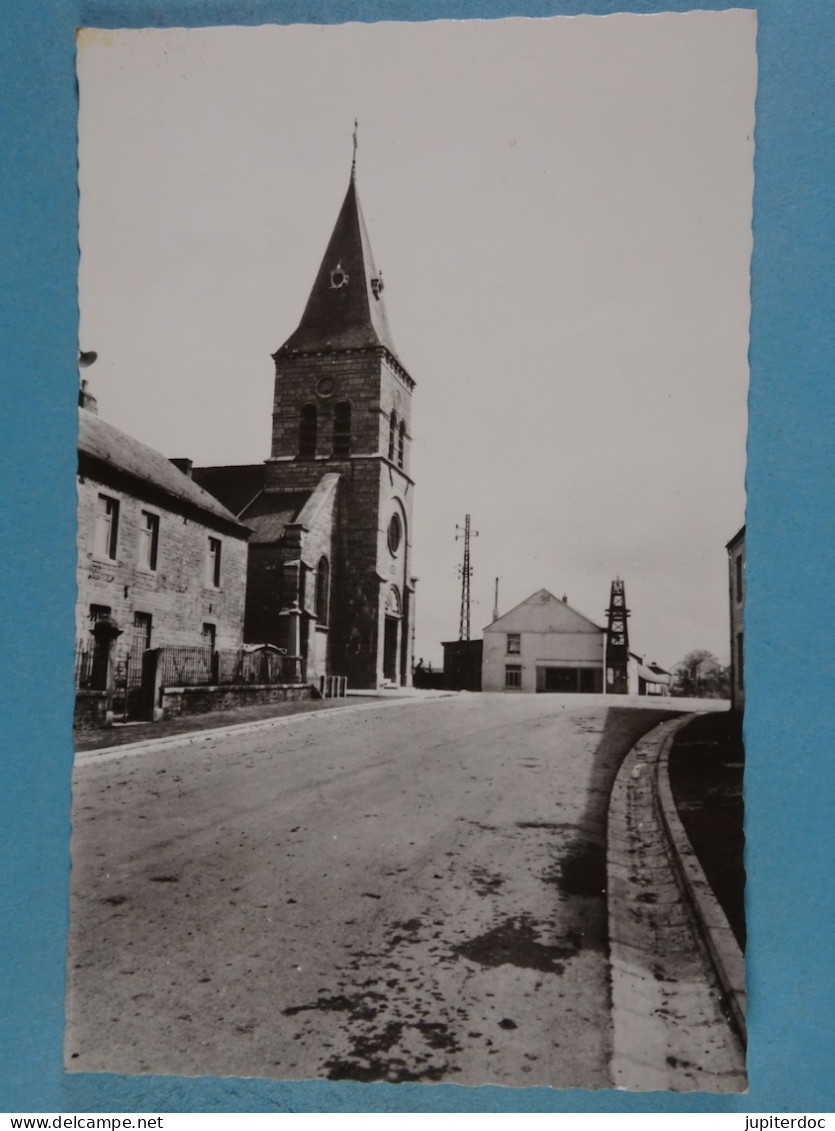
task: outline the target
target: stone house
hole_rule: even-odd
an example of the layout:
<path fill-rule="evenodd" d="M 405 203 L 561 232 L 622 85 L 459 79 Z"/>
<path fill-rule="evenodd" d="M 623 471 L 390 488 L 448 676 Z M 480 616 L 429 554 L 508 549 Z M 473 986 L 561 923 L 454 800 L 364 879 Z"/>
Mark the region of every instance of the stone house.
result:
<path fill-rule="evenodd" d="M 99 418 L 93 411 L 79 408 L 77 601 L 76 606 L 76 665 L 87 664 L 87 678 L 78 679 L 79 687 L 103 684 L 92 677 L 92 666 L 105 641 L 117 638 L 116 648 L 135 683 L 141 682 L 142 652 L 157 645 L 197 645 L 220 649 L 240 648 L 243 637 L 248 531 L 227 509 L 163 455 Z"/>

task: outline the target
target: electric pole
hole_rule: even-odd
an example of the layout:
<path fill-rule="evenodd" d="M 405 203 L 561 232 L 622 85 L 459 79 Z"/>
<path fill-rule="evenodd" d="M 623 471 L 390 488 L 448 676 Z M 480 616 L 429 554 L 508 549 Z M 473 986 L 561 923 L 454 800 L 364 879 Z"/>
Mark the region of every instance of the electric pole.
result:
<path fill-rule="evenodd" d="M 470 559 L 470 545 L 471 537 L 478 537 L 478 531 L 471 531 L 471 516 L 467 513 L 463 529 L 456 523 L 456 541 L 463 539 L 463 562 L 458 568 L 462 583 L 459 625 L 459 641 L 470 640 L 470 582 L 472 574 L 472 569 Z"/>

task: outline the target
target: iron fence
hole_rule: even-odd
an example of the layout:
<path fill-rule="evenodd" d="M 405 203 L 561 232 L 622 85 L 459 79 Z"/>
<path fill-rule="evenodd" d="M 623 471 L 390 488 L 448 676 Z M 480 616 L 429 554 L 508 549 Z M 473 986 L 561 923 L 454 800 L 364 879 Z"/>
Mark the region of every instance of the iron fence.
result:
<path fill-rule="evenodd" d="M 94 645 L 92 641 L 76 641 L 74 663 L 74 679 L 76 689 L 88 689 L 92 687 L 93 683 L 94 657 Z"/>
<path fill-rule="evenodd" d="M 185 686 L 251 684 L 300 684 L 305 682 L 305 665 L 302 657 L 288 656 L 271 647 L 252 649 L 248 648 L 212 651 L 211 647 L 193 646 L 163 646 L 160 651 L 161 686 Z"/>
<path fill-rule="evenodd" d="M 303 657 L 289 656 L 272 647 L 213 651 L 209 646 L 168 646 L 159 647 L 160 685 L 171 687 L 246 684 L 304 684 L 306 676 Z M 141 687 L 144 649 L 140 647 L 118 648 L 112 654 L 110 675 L 112 689 L 120 700 Z M 108 678 L 106 657 L 102 671 L 102 657 L 97 654 L 94 641 L 78 640 L 75 647 L 74 676 L 76 689 L 104 688 Z"/>

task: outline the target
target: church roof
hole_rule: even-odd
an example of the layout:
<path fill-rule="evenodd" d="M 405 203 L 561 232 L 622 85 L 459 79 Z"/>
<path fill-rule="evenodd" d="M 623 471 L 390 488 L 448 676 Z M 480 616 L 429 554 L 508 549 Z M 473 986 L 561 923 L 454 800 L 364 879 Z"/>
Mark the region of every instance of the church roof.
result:
<path fill-rule="evenodd" d="M 182 472 L 165 456 L 88 411 L 80 407 L 78 449 L 81 460 L 94 461 L 91 466 L 97 471 L 119 473 L 140 486 L 144 485 L 224 521 L 239 526 L 230 510 L 192 479 Z M 245 537 L 246 531 L 241 528 L 240 535 Z"/>
<path fill-rule="evenodd" d="M 228 465 L 194 468 L 192 472 L 193 480 L 221 502 L 236 516 L 240 516 L 242 512 L 265 487 L 265 466 L 263 462 L 258 464 L 244 465 Z"/>
<path fill-rule="evenodd" d="M 261 544 L 278 542 L 282 537 L 287 526 L 295 522 L 311 495 L 309 490 L 294 491 L 274 490 L 269 491 L 263 490 L 240 517 L 252 531 L 251 543 Z"/>
<path fill-rule="evenodd" d="M 349 186 L 299 325 L 278 352 L 338 349 L 359 349 L 382 346 L 396 357 L 382 294 L 382 276 L 375 266 L 352 170 Z"/>

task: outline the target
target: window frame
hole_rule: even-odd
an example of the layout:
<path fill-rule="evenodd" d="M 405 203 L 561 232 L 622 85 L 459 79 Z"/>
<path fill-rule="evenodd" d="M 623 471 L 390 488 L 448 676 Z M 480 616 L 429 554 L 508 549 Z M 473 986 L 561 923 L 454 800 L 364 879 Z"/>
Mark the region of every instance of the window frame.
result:
<path fill-rule="evenodd" d="M 506 639 L 506 655 L 521 656 L 521 633 L 508 633 Z M 511 643 L 514 642 L 515 646 Z"/>
<path fill-rule="evenodd" d="M 138 565 L 140 569 L 150 572 L 157 572 L 158 564 L 160 524 L 160 514 L 143 509 L 140 512 L 140 523 L 138 535 Z"/>
<path fill-rule="evenodd" d="M 117 561 L 119 527 L 120 519 L 120 499 L 98 491 L 96 505 L 96 517 L 94 537 L 94 556 L 110 561 Z"/>
<path fill-rule="evenodd" d="M 510 690 L 521 690 L 522 682 L 522 664 L 505 664 L 504 671 L 504 688 Z"/>
<path fill-rule="evenodd" d="M 741 552 L 734 557 L 735 587 L 735 596 L 737 604 L 742 604 L 744 596 L 744 579 L 743 556 Z"/>
<path fill-rule="evenodd" d="M 205 582 L 206 586 L 213 589 L 221 589 L 222 547 L 222 539 L 209 535 L 208 540 Z"/>

